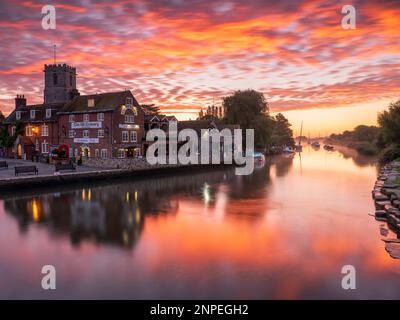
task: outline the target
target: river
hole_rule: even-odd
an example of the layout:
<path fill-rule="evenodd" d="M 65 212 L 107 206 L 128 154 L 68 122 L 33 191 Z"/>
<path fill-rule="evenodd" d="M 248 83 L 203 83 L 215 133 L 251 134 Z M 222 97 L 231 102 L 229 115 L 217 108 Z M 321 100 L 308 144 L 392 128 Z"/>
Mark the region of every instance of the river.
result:
<path fill-rule="evenodd" d="M 377 222 L 371 215 L 375 212 L 370 192 L 378 174 L 374 159 L 361 156 L 350 150 L 329 152 L 305 147 L 302 153 L 291 157 L 278 156 L 269 158 L 265 166 L 258 167 L 251 176 L 235 176 L 233 169 L 224 169 L 139 180 L 123 180 L 47 189 L 23 190 L 18 193 L 0 195 L 0 298 L 63 298 L 206 299 L 335 299 L 400 298 L 400 262 L 391 258 L 386 252 L 380 235 L 382 222 Z M 56 290 L 43 290 L 41 286 L 41 270 L 44 265 L 53 265 L 56 270 Z M 354 266 L 356 273 L 356 290 L 343 290 L 341 283 L 344 276 L 341 272 L 344 265 Z"/>

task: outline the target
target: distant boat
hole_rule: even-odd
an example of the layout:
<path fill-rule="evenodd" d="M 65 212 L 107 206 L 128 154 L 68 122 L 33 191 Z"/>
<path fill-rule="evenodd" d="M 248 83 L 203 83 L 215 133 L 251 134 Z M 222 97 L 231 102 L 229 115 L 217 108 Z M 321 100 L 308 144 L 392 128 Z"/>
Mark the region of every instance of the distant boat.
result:
<path fill-rule="evenodd" d="M 253 156 L 254 160 L 254 162 L 262 163 L 265 162 L 265 155 L 263 153 L 259 152 L 254 152 Z"/>
<path fill-rule="evenodd" d="M 332 145 L 324 145 L 324 149 L 330 151 L 334 150 L 334 146 Z"/>
<path fill-rule="evenodd" d="M 283 148 L 282 152 L 285 153 L 294 153 L 295 151 L 293 148 L 289 147 L 287 147 L 287 146 Z"/>
<path fill-rule="evenodd" d="M 320 143 L 317 141 L 314 142 L 310 145 L 315 148 L 320 148 Z"/>
<path fill-rule="evenodd" d="M 302 147 L 301 142 L 302 136 L 303 124 L 303 120 L 301 123 L 301 127 L 299 141 L 297 145 L 295 145 L 295 151 L 300 152 L 302 152 Z"/>

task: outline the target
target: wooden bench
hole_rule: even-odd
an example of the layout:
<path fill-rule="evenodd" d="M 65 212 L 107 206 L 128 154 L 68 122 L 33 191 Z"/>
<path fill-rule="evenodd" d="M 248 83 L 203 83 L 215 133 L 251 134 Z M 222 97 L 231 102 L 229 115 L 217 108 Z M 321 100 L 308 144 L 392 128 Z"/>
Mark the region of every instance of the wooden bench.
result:
<path fill-rule="evenodd" d="M 76 168 L 72 163 L 64 164 L 58 163 L 56 164 L 55 165 L 55 171 L 58 172 L 63 170 L 67 170 L 74 171 L 76 170 Z"/>
<path fill-rule="evenodd" d="M 8 165 L 6 161 L 0 161 L 0 168 L 8 168 Z"/>
<path fill-rule="evenodd" d="M 15 169 L 15 176 L 18 176 L 18 174 L 23 173 L 34 173 L 36 175 L 38 174 L 38 170 L 36 166 L 16 166 Z"/>

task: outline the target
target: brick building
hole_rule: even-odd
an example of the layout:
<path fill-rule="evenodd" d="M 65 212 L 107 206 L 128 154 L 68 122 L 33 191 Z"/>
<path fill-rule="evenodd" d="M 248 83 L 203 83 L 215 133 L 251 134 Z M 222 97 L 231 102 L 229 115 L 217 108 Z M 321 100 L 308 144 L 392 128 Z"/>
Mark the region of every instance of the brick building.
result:
<path fill-rule="evenodd" d="M 42 159 L 48 159 L 51 155 L 52 150 L 63 144 L 69 146 L 69 156 L 97 157 L 102 158 L 118 157 L 120 158 L 141 156 L 143 152 L 144 124 L 144 115 L 140 106 L 130 91 L 112 92 L 90 95 L 81 95 L 76 87 L 76 69 L 65 64 L 44 65 L 44 75 L 45 85 L 43 95 L 43 104 L 33 105 L 27 105 L 26 97 L 19 94 L 15 100 L 15 108 L 4 122 L 8 127 L 9 136 L 17 135 L 14 145 L 6 151 L 8 156 L 25 159 L 31 159 L 36 156 Z"/>
<path fill-rule="evenodd" d="M 144 114 L 138 103 L 130 91 L 105 93 L 92 95 L 80 96 L 63 106 L 58 114 L 58 120 L 60 136 L 60 143 L 68 145 L 72 153 L 76 156 L 108 158 L 113 157 L 121 158 L 141 156 L 143 154 L 142 141 L 144 134 Z"/>

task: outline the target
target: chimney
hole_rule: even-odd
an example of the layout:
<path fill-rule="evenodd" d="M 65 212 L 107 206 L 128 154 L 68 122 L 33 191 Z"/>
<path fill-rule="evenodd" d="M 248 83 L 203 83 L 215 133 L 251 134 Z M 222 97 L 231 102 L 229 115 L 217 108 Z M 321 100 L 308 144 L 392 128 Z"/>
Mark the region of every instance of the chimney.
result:
<path fill-rule="evenodd" d="M 15 108 L 18 109 L 22 107 L 26 107 L 26 97 L 25 99 L 24 95 L 17 95 L 15 99 Z"/>

